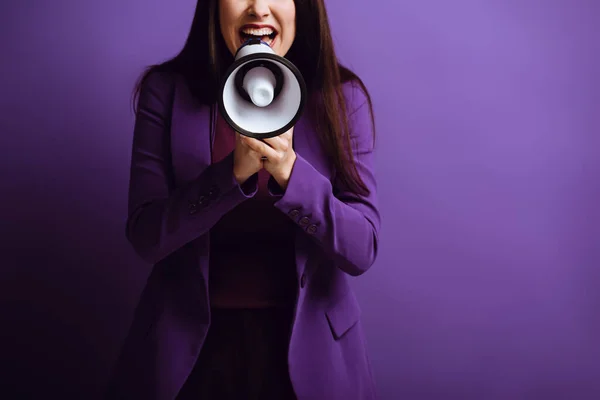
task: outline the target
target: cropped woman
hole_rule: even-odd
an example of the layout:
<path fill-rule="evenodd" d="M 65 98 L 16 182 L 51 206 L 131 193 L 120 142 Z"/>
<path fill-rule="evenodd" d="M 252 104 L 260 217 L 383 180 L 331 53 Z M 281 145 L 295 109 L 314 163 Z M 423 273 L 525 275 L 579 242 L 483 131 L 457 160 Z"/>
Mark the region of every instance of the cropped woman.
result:
<path fill-rule="evenodd" d="M 370 269 L 376 258 L 380 220 L 376 197 L 376 181 L 373 168 L 374 124 L 370 97 L 360 78 L 337 62 L 323 0 L 199 0 L 189 36 L 181 52 L 173 59 L 149 68 L 139 81 L 130 178 L 127 236 L 136 252 L 153 266 L 111 381 L 109 399 L 322 400 L 375 400 L 375 387 L 360 318 L 360 308 L 347 280 Z M 275 53 L 288 59 L 300 69 L 308 88 L 308 100 L 302 117 L 287 133 L 262 141 L 237 134 L 224 122 L 217 108 L 217 96 L 224 74 L 239 47 L 250 37 L 257 37 L 269 44 Z"/>

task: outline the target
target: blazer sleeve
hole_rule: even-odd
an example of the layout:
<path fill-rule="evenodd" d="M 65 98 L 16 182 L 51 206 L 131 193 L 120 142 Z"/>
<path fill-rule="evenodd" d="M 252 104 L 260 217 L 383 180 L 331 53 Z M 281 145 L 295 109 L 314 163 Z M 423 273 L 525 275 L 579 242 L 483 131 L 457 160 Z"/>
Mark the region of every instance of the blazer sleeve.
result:
<path fill-rule="evenodd" d="M 377 187 L 374 169 L 374 159 L 373 132 L 367 100 L 365 95 L 359 87 L 352 85 L 347 96 L 350 112 L 349 120 L 353 145 L 353 153 L 358 173 L 370 191 L 369 195 L 361 196 L 344 189 L 337 181 L 332 182 L 313 167 L 302 155 L 298 153 L 286 190 L 274 205 L 284 212 L 300 226 L 306 234 L 312 236 L 322 249 L 341 270 L 353 276 L 361 275 L 371 267 L 377 257 L 378 236 L 380 225 L 380 216 L 377 203 Z"/>
<path fill-rule="evenodd" d="M 223 215 L 248 198 L 253 196 L 257 190 L 257 180 L 255 175 L 241 186 L 237 184 L 233 172 L 233 152 L 219 162 L 208 166 L 194 181 L 179 187 L 174 187 L 170 165 L 170 119 L 174 86 L 172 75 L 154 72 L 147 77 L 141 88 L 136 118 L 134 127 L 128 198 L 128 216 L 126 224 L 126 237 L 138 255 L 148 262 L 154 264 L 191 241 L 206 233 Z"/>

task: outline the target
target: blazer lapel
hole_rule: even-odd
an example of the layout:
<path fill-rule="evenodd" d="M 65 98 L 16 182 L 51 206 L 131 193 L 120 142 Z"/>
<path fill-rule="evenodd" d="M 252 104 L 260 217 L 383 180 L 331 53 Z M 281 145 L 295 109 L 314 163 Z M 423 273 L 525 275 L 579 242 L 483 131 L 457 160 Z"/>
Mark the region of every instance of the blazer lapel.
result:
<path fill-rule="evenodd" d="M 212 107 L 201 104 L 194 99 L 186 84 L 182 80 L 178 80 L 175 90 L 171 127 L 171 155 L 175 181 L 178 186 L 194 180 L 211 162 L 211 135 L 214 124 Z"/>

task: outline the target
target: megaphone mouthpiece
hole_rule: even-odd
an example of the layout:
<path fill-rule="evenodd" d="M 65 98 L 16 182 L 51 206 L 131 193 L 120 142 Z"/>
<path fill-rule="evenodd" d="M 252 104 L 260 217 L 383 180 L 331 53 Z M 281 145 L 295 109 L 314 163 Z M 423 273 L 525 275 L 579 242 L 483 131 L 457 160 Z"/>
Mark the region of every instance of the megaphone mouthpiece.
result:
<path fill-rule="evenodd" d="M 254 104 L 259 107 L 266 107 L 273 101 L 276 83 L 276 79 L 273 73 L 269 69 L 259 66 L 249 70 L 244 77 L 243 82 L 243 87 Z"/>

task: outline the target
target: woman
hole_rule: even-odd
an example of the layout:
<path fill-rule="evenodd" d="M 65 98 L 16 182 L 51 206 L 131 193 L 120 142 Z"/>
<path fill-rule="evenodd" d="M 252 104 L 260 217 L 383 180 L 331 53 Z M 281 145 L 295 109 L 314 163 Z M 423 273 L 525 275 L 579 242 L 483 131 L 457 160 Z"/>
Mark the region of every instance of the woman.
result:
<path fill-rule="evenodd" d="M 370 98 L 359 77 L 337 63 L 323 0 L 199 0 L 187 43 L 174 59 L 150 68 L 141 78 L 136 94 L 138 99 L 131 168 L 127 236 L 136 252 L 153 266 L 110 385 L 109 399 L 258 399 L 365 400 L 375 398 L 374 384 L 359 317 L 361 312 L 347 279 L 368 271 L 376 257 L 380 220 L 376 202 L 376 184 L 373 169 L 374 126 Z M 310 102 L 296 126 L 282 135 L 262 142 L 233 133 L 220 117 L 215 105 L 221 79 L 239 46 L 251 35 L 262 35 L 278 55 L 285 56 L 299 68 L 309 88 Z"/>

